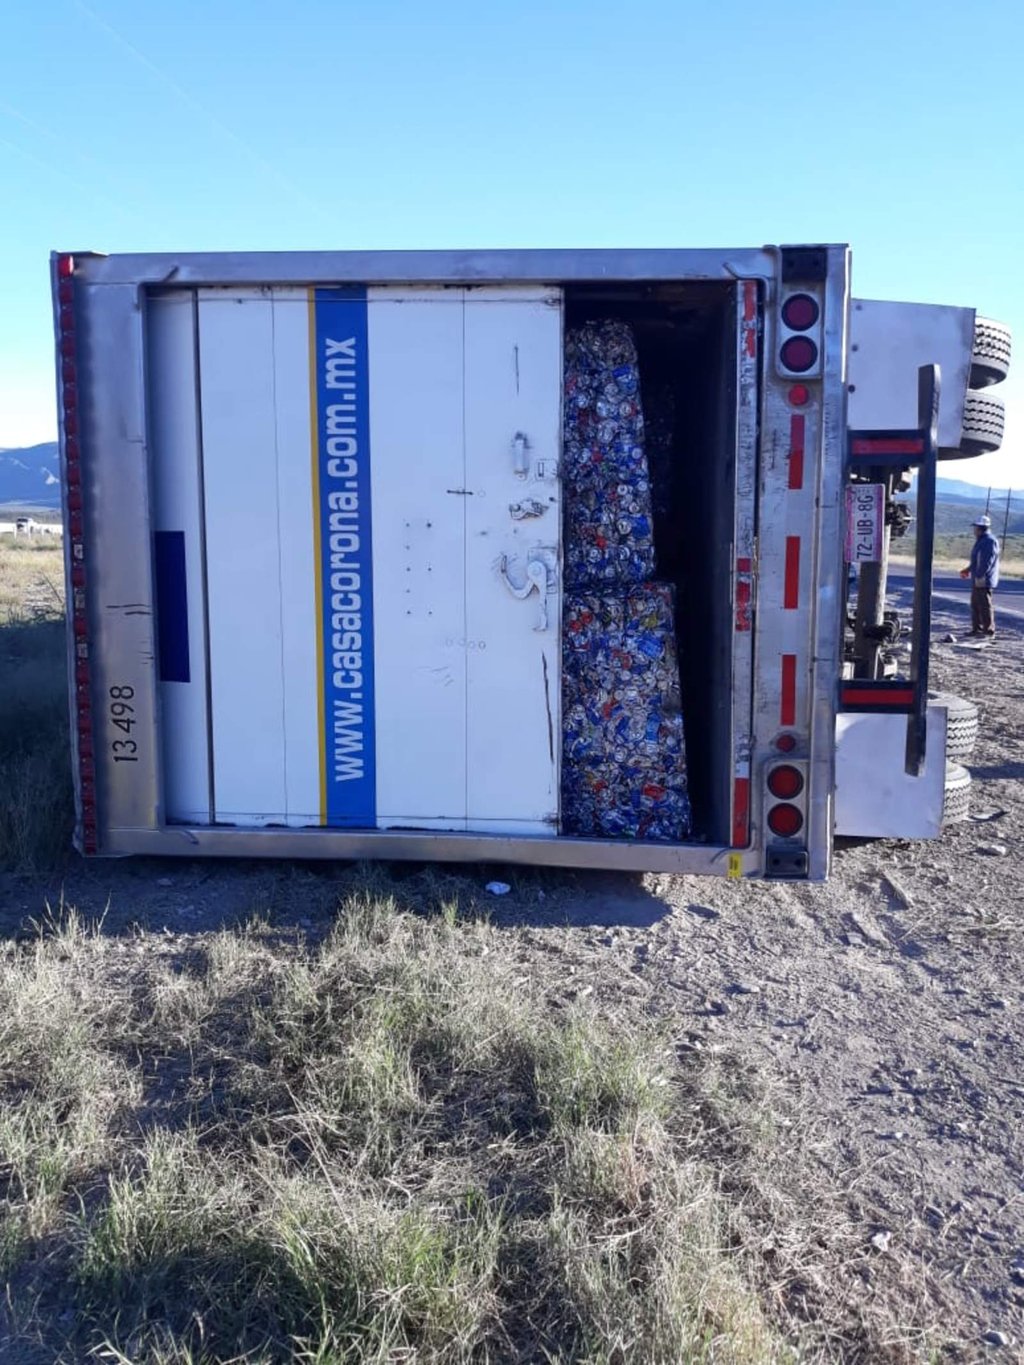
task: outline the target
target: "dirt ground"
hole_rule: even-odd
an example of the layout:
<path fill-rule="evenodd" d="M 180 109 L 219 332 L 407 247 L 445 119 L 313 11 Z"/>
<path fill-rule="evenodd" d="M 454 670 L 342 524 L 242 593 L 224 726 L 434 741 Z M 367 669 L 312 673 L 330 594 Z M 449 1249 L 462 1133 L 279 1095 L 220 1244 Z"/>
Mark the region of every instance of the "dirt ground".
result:
<path fill-rule="evenodd" d="M 475 885 L 504 874 L 513 892 L 489 903 L 494 924 L 505 926 L 524 973 L 543 975 L 554 1001 L 592 994 L 613 1012 L 628 1002 L 666 1019 L 679 1051 L 726 1057 L 734 1075 L 748 1071 L 757 1094 L 778 1096 L 772 1143 L 780 1169 L 791 1168 L 795 1188 L 836 1212 L 819 1273 L 808 1267 L 804 1313 L 814 1314 L 816 1295 L 843 1292 L 850 1312 L 869 1311 L 872 1297 L 884 1287 L 906 1311 L 905 1332 L 922 1332 L 908 1359 L 1024 1360 L 1024 840 L 1024 619 L 1003 615 L 998 643 L 978 652 L 944 638 L 967 629 L 966 591 L 962 607 L 938 604 L 933 625 L 932 685 L 972 699 L 982 708 L 981 734 L 973 758 L 972 819 L 949 828 L 937 842 L 850 842 L 838 848 L 828 884 L 740 883 L 674 876 L 546 875 L 469 869 Z M 117 934 L 136 924 L 179 940 L 261 912 L 315 932 L 333 914 L 332 868 L 148 861 L 72 864 L 60 879 L 0 879 L 0 932 L 13 933 L 61 896 Z M 770 1209 L 756 1219 L 772 1256 Z M 841 1289 L 822 1283 L 825 1274 L 849 1278 Z"/>

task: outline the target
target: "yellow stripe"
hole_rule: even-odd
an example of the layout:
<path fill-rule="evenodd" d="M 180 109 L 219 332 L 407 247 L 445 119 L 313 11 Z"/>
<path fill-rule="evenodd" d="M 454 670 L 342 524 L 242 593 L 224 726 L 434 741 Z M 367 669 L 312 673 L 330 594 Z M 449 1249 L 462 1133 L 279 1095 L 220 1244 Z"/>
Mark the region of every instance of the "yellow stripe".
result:
<path fill-rule="evenodd" d="M 325 691 L 324 666 L 322 562 L 319 463 L 319 420 L 317 386 L 317 373 L 315 290 L 310 288 L 308 292 L 309 340 L 309 374 L 313 507 L 314 571 L 316 606 L 317 683 L 317 705 L 318 725 L 320 824 L 327 825 L 327 761 L 325 735 L 324 699 Z"/>

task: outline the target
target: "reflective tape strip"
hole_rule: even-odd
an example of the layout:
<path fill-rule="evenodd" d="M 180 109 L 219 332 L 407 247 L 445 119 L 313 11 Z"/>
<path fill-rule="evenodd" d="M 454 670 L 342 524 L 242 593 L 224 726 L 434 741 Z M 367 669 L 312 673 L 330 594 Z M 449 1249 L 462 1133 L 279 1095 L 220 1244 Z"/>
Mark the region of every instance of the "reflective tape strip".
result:
<path fill-rule="evenodd" d="M 804 414 L 795 414 L 791 417 L 790 425 L 789 474 L 788 487 L 792 490 L 799 490 L 803 489 L 806 421 Z"/>
<path fill-rule="evenodd" d="M 780 714 L 780 723 L 784 726 L 793 726 L 796 722 L 796 678 L 797 658 L 796 654 L 784 654 L 781 659 Z"/>
<path fill-rule="evenodd" d="M 749 842 L 749 808 L 750 778 L 737 776 L 734 781 L 733 819 L 732 844 L 737 847 L 746 847 Z"/>
<path fill-rule="evenodd" d="M 752 624 L 752 562 L 750 558 L 738 558 L 736 562 L 735 606 L 735 630 L 739 632 L 751 631 Z"/>
<path fill-rule="evenodd" d="M 784 582 L 784 597 L 783 604 L 785 609 L 797 609 L 799 602 L 800 544 L 800 536 L 788 536 L 786 540 Z"/>

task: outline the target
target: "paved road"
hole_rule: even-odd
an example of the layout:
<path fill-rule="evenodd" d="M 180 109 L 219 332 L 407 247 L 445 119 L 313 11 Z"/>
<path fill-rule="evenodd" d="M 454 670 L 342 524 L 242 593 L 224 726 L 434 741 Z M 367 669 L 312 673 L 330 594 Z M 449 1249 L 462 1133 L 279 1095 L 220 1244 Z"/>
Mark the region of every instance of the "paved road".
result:
<path fill-rule="evenodd" d="M 1015 623 L 1024 624 L 1024 579 L 1003 579 L 995 591 L 994 600 L 997 628 L 1001 620 L 1009 619 Z M 933 601 L 959 605 L 963 610 L 965 622 L 969 623 L 969 583 L 959 579 L 957 575 L 938 575 L 933 578 Z M 908 569 L 898 568 L 890 571 L 888 582 L 890 591 L 909 594 L 913 584 L 913 573 Z"/>

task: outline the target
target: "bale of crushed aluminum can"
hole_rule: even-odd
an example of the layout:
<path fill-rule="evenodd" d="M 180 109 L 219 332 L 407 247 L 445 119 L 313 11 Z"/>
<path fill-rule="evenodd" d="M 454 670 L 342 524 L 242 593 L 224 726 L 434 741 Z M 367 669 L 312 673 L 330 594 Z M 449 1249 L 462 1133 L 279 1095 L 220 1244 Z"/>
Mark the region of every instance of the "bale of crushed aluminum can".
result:
<path fill-rule="evenodd" d="M 679 841 L 690 831 L 678 665 L 675 643 L 673 590 L 667 585 L 649 584 L 618 592 L 575 592 L 566 596 L 563 606 L 563 755 L 562 811 L 564 832 L 581 835 Z"/>
<path fill-rule="evenodd" d="M 654 572 L 654 547 L 650 484 L 644 450 L 644 427 L 636 346 L 628 324 L 606 319 L 571 330 L 566 337 L 563 476 L 565 519 L 564 560 L 566 583 L 573 587 L 594 587 L 645 582 Z"/>

